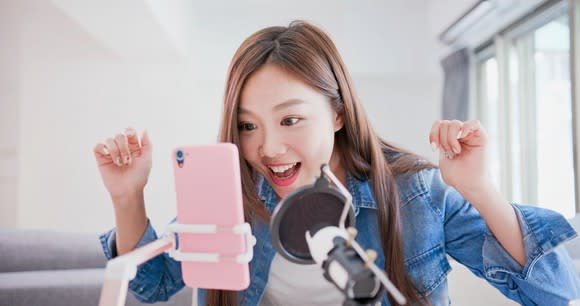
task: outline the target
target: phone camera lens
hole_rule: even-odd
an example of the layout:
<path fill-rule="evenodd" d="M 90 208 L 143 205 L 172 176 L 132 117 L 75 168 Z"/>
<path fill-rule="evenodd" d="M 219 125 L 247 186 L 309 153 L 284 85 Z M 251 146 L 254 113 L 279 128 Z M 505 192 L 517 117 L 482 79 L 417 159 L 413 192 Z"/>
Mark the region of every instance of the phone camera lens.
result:
<path fill-rule="evenodd" d="M 184 152 L 181 150 L 177 150 L 176 155 L 176 157 L 177 161 L 182 162 L 184 159 Z"/>

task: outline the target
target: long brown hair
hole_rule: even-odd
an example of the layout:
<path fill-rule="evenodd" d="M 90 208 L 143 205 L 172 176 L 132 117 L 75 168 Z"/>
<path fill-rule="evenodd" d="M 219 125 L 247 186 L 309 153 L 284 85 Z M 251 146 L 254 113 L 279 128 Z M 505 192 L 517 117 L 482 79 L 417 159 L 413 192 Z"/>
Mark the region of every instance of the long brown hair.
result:
<path fill-rule="evenodd" d="M 400 205 L 395 180 L 396 175 L 435 166 L 415 155 L 391 145 L 377 136 L 370 124 L 353 87 L 353 83 L 335 46 L 329 37 L 321 30 L 308 22 L 294 21 L 287 27 L 269 27 L 256 32 L 244 41 L 235 54 L 229 68 L 225 90 L 223 116 L 219 138 L 220 142 L 230 142 L 240 146 L 237 117 L 240 97 L 245 83 L 252 74 L 265 64 L 276 64 L 328 97 L 334 110 L 343 117 L 344 127 L 335 133 L 335 145 L 346 172 L 360 179 L 366 179 L 370 181 L 378 209 L 378 221 L 385 262 L 385 272 L 392 281 L 413 304 L 429 304 L 417 292 L 405 269 L 402 240 L 402 227 L 399 212 Z M 252 215 L 267 222 L 271 216 L 258 198 L 255 177 L 251 167 L 240 155 L 240 161 L 245 214 L 247 221 Z M 206 297 L 206 306 L 237 305 L 237 293 L 230 291 L 208 290 Z M 390 304 L 396 304 L 389 295 Z"/>

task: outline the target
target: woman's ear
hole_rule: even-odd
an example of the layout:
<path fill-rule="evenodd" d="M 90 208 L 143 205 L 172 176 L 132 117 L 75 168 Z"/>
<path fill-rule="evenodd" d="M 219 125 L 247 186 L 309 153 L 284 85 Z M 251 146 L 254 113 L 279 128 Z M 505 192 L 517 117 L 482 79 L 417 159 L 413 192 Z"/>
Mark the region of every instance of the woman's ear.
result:
<path fill-rule="evenodd" d="M 335 113 L 334 130 L 336 132 L 338 132 L 344 125 L 343 117 L 341 114 Z"/>

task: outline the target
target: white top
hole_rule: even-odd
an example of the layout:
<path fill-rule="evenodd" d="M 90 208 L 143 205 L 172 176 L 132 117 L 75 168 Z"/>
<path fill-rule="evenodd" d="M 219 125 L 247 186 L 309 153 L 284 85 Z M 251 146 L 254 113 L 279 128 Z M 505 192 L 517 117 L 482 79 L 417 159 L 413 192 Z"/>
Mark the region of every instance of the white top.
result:
<path fill-rule="evenodd" d="M 271 265 L 268 281 L 263 295 L 259 303 L 260 306 L 277 306 L 281 305 L 288 306 L 301 306 L 305 305 L 320 306 L 343 305 L 344 297 L 340 291 L 330 282 L 325 279 L 323 275 L 323 269 L 319 266 L 315 264 L 309 265 L 301 265 L 290 262 L 278 254 L 276 254 Z"/>

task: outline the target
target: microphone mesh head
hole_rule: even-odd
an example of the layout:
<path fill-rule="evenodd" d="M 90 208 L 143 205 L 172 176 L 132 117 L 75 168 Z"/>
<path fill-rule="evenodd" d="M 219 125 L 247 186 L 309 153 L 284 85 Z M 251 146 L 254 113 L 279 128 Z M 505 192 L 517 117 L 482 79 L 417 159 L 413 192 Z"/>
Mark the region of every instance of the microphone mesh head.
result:
<path fill-rule="evenodd" d="M 344 206 L 344 200 L 330 193 L 316 192 L 302 193 L 302 195 L 285 204 L 288 206 L 280 223 L 279 232 L 279 237 L 281 243 L 287 251 L 296 257 L 306 259 L 312 259 L 305 237 L 305 233 L 309 230 L 312 236 L 319 229 L 327 225 L 339 226 L 340 217 Z M 347 218 L 345 226 L 349 226 L 349 218 Z"/>

